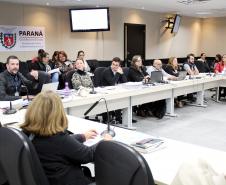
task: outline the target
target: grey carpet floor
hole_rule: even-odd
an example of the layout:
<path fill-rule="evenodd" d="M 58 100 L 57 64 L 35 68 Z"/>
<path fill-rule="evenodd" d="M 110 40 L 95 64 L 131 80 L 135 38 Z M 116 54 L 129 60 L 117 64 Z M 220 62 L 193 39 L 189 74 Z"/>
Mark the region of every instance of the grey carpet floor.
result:
<path fill-rule="evenodd" d="M 157 119 L 153 117 L 148 117 L 144 118 L 140 117 L 134 117 L 139 121 L 133 124 L 137 129 L 139 131 L 155 136 L 159 136 L 190 143 L 211 148 L 226 151 L 226 101 L 219 103 L 212 101 L 210 97 L 213 93 L 208 91 L 206 94 L 208 102 L 206 108 L 201 107 L 187 106 L 187 105 L 182 108 L 175 108 L 175 113 L 179 116 L 175 117 L 168 117 L 166 116 L 162 119 Z"/>

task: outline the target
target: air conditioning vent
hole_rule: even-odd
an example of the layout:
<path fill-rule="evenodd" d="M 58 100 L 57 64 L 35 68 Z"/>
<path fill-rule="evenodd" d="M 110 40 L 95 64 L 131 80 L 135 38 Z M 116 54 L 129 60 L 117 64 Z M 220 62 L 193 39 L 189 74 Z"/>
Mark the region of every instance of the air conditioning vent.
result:
<path fill-rule="evenodd" d="M 197 3 L 205 3 L 210 1 L 212 0 L 178 0 L 177 2 L 182 4 L 189 5 Z"/>

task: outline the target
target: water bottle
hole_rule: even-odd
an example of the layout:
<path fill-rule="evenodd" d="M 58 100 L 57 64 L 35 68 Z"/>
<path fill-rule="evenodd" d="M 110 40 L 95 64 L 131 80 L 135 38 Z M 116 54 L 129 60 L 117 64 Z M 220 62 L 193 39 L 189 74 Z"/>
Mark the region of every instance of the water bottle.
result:
<path fill-rule="evenodd" d="M 70 89 L 68 83 L 69 82 L 65 82 L 65 86 L 64 93 L 65 97 L 68 97 L 70 94 Z"/>

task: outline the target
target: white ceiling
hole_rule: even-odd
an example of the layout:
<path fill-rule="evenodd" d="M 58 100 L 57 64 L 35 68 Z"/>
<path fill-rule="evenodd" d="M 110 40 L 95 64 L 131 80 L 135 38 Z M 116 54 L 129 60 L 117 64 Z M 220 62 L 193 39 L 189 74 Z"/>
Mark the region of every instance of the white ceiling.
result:
<path fill-rule="evenodd" d="M 206 18 L 204 17 L 221 17 L 226 16 L 226 0 L 4 0 L 0 0 L 0 2 L 10 2 L 28 4 L 41 5 L 45 6 L 70 7 L 94 7 L 98 6 L 100 7 L 104 6 L 111 7 L 122 7 L 129 8 L 142 9 L 150 11 L 168 13 L 177 13 L 181 15 Z M 203 1 L 199 3 L 198 1 Z"/>

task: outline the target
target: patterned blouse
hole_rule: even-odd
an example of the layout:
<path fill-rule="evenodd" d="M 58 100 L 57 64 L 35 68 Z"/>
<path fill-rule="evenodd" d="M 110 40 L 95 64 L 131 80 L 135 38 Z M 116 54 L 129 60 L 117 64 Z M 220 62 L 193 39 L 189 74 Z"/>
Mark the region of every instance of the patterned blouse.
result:
<path fill-rule="evenodd" d="M 85 71 L 77 70 L 73 75 L 71 80 L 72 82 L 73 88 L 76 90 L 78 90 L 81 86 L 87 88 L 91 88 L 93 87 L 93 83 L 90 77 Z"/>

